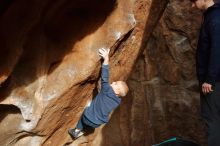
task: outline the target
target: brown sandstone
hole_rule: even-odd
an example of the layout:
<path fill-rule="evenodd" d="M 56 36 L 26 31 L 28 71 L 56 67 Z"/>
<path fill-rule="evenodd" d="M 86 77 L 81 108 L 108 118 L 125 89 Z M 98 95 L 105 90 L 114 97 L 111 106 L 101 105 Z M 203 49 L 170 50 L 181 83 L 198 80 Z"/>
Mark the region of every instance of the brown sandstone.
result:
<path fill-rule="evenodd" d="M 65 145 L 76 146 L 148 146 L 174 136 L 184 137 L 205 145 L 204 129 L 199 114 L 199 104 L 198 87 L 195 75 L 195 67 L 194 56 L 199 24 L 201 17 L 201 12 L 190 10 L 190 4 L 185 0 L 171 0 L 167 6 L 168 0 L 105 0 L 76 0 L 72 1 L 62 0 L 25 0 L 17 1 L 10 0 L 0 2 L 2 9 L 0 13 L 0 59 L 0 108 L 1 112 L 0 125 L 0 146 L 61 146 Z M 130 94 L 123 99 L 121 106 L 112 113 L 109 123 L 100 127 L 92 133 L 73 142 L 67 133 L 67 129 L 75 125 L 87 103 L 91 100 L 99 85 L 101 61 L 97 53 L 99 48 L 110 48 L 110 70 L 111 76 L 109 81 L 122 80 L 127 80 L 130 88 Z"/>

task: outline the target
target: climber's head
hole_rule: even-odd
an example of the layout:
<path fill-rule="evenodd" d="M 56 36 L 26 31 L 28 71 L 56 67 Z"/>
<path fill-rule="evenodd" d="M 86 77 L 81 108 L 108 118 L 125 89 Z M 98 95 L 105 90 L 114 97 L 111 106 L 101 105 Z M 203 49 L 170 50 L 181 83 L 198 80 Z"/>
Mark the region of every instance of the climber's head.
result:
<path fill-rule="evenodd" d="M 112 87 L 114 91 L 117 96 L 122 97 L 126 96 L 127 92 L 128 94 L 129 89 L 127 85 L 124 81 L 115 81 L 117 82 L 112 82 L 111 87 Z"/>
<path fill-rule="evenodd" d="M 206 10 L 206 9 L 214 4 L 216 0 L 190 0 L 192 3 L 192 7 L 198 8 L 198 9 L 202 10 Z"/>

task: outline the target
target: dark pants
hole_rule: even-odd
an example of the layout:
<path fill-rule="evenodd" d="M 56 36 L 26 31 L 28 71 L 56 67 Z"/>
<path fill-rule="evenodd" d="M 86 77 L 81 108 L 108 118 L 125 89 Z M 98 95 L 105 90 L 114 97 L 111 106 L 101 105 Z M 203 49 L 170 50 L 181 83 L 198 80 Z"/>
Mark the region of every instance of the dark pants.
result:
<path fill-rule="evenodd" d="M 208 146 L 219 146 L 220 144 L 220 82 L 218 82 L 213 88 L 214 91 L 210 93 L 205 95 L 201 93 L 201 111 L 203 118 L 204 118 L 207 125 L 208 142 Z"/>
<path fill-rule="evenodd" d="M 86 128 L 96 128 L 100 126 L 101 125 L 98 125 L 92 122 L 85 117 L 83 113 L 80 119 L 77 124 L 76 128 L 82 130 L 84 130 Z"/>

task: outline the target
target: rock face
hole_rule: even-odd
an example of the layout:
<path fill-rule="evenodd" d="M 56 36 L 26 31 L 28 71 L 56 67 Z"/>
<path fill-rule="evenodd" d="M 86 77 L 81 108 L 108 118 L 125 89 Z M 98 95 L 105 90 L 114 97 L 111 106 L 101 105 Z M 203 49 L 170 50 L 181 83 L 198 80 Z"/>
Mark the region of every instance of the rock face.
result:
<path fill-rule="evenodd" d="M 0 145 L 4 146 L 8 145 L 35 146 L 61 146 L 65 145 L 74 146 L 137 146 L 144 145 L 148 146 L 161 141 L 172 136 L 186 137 L 204 144 L 203 126 L 199 116 L 199 105 L 198 86 L 195 78 L 194 55 L 199 23 L 201 14 L 196 11 L 188 10 L 189 2 L 180 0 L 171 2 L 167 5 L 168 0 L 104 0 L 76 0 L 72 1 L 62 0 L 19 0 L 0 1 L 0 38 L 0 62 L 0 108 L 1 112 L 0 121 Z M 122 105 L 112 113 L 109 123 L 97 129 L 92 133 L 73 142 L 67 133 L 67 128 L 74 127 L 87 103 L 91 100 L 99 85 L 101 61 L 98 52 L 98 48 L 110 48 L 110 81 L 121 80 L 128 80 L 131 92 L 122 100 Z"/>
<path fill-rule="evenodd" d="M 152 145 L 153 144 L 161 142 L 172 137 L 180 137 L 192 140 L 202 145 L 207 145 L 204 130 L 204 125 L 200 116 L 200 108 L 198 83 L 196 78 L 195 69 L 195 52 L 198 34 L 201 21 L 201 12 L 192 9 L 188 1 L 175 0 L 171 0 L 167 6 L 161 18 L 153 32 L 144 50 L 140 55 L 138 59 L 129 81 L 131 92 L 129 105 L 132 105 L 131 109 L 137 112 L 128 112 L 127 114 L 134 117 L 130 120 L 136 127 L 131 127 L 136 131 L 142 131 L 141 127 L 147 127 L 146 131 L 149 131 L 148 135 Z M 140 123 L 140 121 L 147 121 L 144 123 Z"/>

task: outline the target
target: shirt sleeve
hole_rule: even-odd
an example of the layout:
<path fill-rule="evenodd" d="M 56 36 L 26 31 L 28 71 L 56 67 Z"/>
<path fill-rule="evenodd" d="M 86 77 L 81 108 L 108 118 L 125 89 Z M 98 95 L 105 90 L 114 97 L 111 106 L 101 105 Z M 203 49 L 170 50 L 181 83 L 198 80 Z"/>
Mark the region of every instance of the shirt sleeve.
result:
<path fill-rule="evenodd" d="M 220 67 L 220 20 L 212 20 L 211 22 L 210 20 L 209 26 L 210 44 L 210 55 L 209 59 L 208 74 L 206 80 L 206 82 L 214 86 L 215 84 L 217 75 L 219 75 Z"/>
<path fill-rule="evenodd" d="M 102 65 L 101 80 L 101 90 L 107 90 L 109 87 L 109 66 L 107 65 Z"/>

